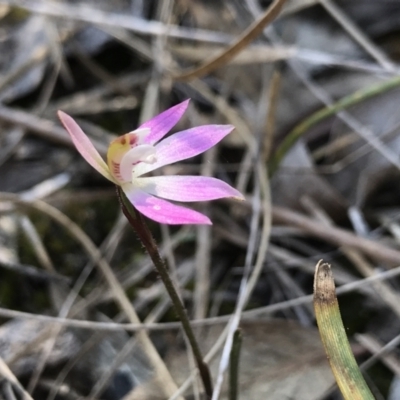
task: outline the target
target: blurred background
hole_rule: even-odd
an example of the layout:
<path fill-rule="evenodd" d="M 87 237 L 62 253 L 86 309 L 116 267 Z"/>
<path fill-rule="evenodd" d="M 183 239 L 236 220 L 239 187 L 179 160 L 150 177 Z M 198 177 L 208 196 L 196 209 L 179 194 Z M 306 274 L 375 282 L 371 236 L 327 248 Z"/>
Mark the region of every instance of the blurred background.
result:
<path fill-rule="evenodd" d="M 320 258 L 332 264 L 336 285 L 343 288 L 338 299 L 352 348 L 376 399 L 400 400 L 400 302 L 398 270 L 400 263 L 400 91 L 400 1 L 279 0 L 271 1 L 149 0 L 0 0 L 0 375 L 0 397 L 6 399 L 202 399 L 202 386 L 193 373 L 194 365 L 170 301 L 148 257 L 120 211 L 114 187 L 81 159 L 55 114 L 60 109 L 74 117 L 104 156 L 111 139 L 135 129 L 141 122 L 188 98 L 192 99 L 188 110 L 173 132 L 204 124 L 233 124 L 236 129 L 217 146 L 198 157 L 162 168 L 157 174 L 214 175 L 245 193 L 246 202 L 226 200 L 192 205 L 212 219 L 214 226 L 150 226 L 192 319 L 204 354 L 210 363 L 214 380 L 225 377 L 219 399 L 229 399 L 226 374 L 217 373 L 230 314 L 237 312 L 243 337 L 239 371 L 239 399 L 340 399 L 316 326 L 311 295 L 315 265 Z M 135 314 L 152 328 L 135 335 Z M 383 281 L 364 281 L 375 273 L 385 273 Z M 239 290 L 246 292 L 246 302 L 238 304 Z M 129 300 L 126 309 L 120 307 L 122 297 Z"/>

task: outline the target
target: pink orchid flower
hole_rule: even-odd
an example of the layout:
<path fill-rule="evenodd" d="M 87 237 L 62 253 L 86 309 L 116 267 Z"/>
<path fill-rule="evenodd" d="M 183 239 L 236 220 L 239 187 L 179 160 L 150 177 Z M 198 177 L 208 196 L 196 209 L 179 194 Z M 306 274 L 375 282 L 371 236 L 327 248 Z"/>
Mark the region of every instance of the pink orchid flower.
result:
<path fill-rule="evenodd" d="M 107 179 L 120 186 L 129 200 L 136 209 L 147 217 L 160 223 L 171 224 L 212 224 L 208 217 L 198 212 L 172 203 L 163 199 L 186 202 L 215 200 L 216 199 L 230 197 L 243 200 L 243 195 L 226 183 L 215 178 L 199 176 L 166 176 L 146 177 L 142 176 L 153 170 L 195 156 L 204 152 L 215 145 L 235 128 L 229 125 L 205 125 L 181 131 L 161 140 L 176 124 L 189 106 L 189 99 L 162 113 L 141 125 L 138 129 L 117 138 L 111 142 L 107 154 L 107 164 L 102 158 L 90 140 L 74 120 L 62 111 L 58 112 L 59 118 L 70 135 L 75 147 L 87 162 Z"/>

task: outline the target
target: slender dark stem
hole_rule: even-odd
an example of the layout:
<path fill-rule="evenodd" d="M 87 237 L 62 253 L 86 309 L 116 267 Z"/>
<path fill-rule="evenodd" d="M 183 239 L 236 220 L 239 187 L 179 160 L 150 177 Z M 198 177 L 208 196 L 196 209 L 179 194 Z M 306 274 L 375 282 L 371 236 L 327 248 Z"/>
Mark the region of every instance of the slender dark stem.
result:
<path fill-rule="evenodd" d="M 242 341 L 242 334 L 240 329 L 237 329 L 234 334 L 232 347 L 230 355 L 229 382 L 229 400 L 238 400 L 238 391 L 239 369 L 239 363 L 240 353 Z"/>
<path fill-rule="evenodd" d="M 117 185 L 117 194 L 124 214 L 135 231 L 148 253 L 157 271 L 161 278 L 170 297 L 178 317 L 181 322 L 192 349 L 196 362 L 204 387 L 206 395 L 211 399 L 213 388 L 210 372 L 207 364 L 203 361 L 203 357 L 191 326 L 184 306 L 181 300 L 170 276 L 167 268 L 159 253 L 157 245 L 142 215 L 136 211 L 130 203 L 121 189 Z"/>

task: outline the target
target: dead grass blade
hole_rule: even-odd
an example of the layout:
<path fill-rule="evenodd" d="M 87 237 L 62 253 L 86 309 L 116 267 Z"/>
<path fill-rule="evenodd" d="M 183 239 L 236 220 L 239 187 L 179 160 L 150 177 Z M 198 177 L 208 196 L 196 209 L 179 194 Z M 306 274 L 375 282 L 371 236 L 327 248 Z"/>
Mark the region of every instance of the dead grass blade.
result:
<path fill-rule="evenodd" d="M 173 76 L 174 79 L 182 81 L 187 81 L 199 78 L 222 66 L 228 62 L 237 54 L 262 33 L 266 26 L 274 20 L 278 15 L 286 0 L 275 0 L 260 18 L 258 19 L 234 41 L 235 42 L 220 54 L 207 61 L 200 66 L 178 75 Z"/>
<path fill-rule="evenodd" d="M 40 118 L 28 112 L 1 105 L 0 108 L 0 120 L 20 126 L 26 129 L 31 133 L 55 143 L 70 146 L 72 146 L 72 141 L 64 129 L 57 125 L 52 121 Z M 91 139 L 100 153 L 106 154 L 107 148 L 104 144 L 94 139 Z"/>
<path fill-rule="evenodd" d="M 227 34 L 198 29 L 192 29 L 174 25 L 167 26 L 157 21 L 151 21 L 121 13 L 113 13 L 102 11 L 97 8 L 86 5 L 75 6 L 63 3 L 51 3 L 42 1 L 28 0 L 0 0 L 0 5 L 5 4 L 15 6 L 31 12 L 58 18 L 65 18 L 97 25 L 116 28 L 122 28 L 142 35 L 159 36 L 165 35 L 170 37 L 189 40 L 216 43 L 226 43 L 231 37 Z"/>
<path fill-rule="evenodd" d="M 41 201 L 35 201 L 28 204 L 18 199 L 18 195 L 4 195 L 21 207 L 27 206 L 35 208 L 51 218 L 59 224 L 81 244 L 90 257 L 92 261 L 96 263 L 103 274 L 113 293 L 116 300 L 131 322 L 136 324 L 140 324 L 140 320 L 130 301 L 115 276 L 111 268 L 88 236 L 80 228 L 80 227 L 57 209 Z M 155 370 L 160 376 L 163 382 L 166 394 L 174 393 L 177 388 L 165 365 L 150 339 L 145 331 L 141 331 L 138 335 L 138 337 Z"/>
<path fill-rule="evenodd" d="M 21 384 L 9 368 L 2 358 L 0 358 L 0 375 L 1 375 L 6 379 L 7 379 L 15 385 L 21 393 L 24 400 L 33 400 L 29 393 L 25 391 L 25 390 Z"/>
<path fill-rule="evenodd" d="M 393 72 L 396 68 L 394 63 L 387 57 L 385 53 L 368 38 L 361 29 L 357 27 L 355 23 L 331 0 L 319 0 L 319 2 L 332 16 L 353 38 L 358 43 L 374 58 L 379 62 L 382 67 L 389 71 Z"/>
<path fill-rule="evenodd" d="M 383 262 L 392 267 L 400 264 L 400 251 L 390 248 L 375 241 L 359 237 L 344 229 L 333 227 L 327 227 L 322 224 L 300 214 L 282 207 L 274 206 L 272 212 L 274 223 L 280 223 L 287 224 L 298 227 L 317 238 L 322 239 L 340 246 L 347 246 L 352 247 L 362 252 L 378 262 Z"/>

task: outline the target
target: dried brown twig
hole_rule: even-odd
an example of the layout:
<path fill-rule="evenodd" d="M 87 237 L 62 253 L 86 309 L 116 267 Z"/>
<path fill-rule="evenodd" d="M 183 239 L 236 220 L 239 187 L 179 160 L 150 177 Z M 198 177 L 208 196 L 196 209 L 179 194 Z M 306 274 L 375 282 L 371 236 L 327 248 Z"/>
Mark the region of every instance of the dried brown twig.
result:
<path fill-rule="evenodd" d="M 242 50 L 258 36 L 262 33 L 266 26 L 274 20 L 278 15 L 286 0 L 275 0 L 265 12 L 246 30 L 234 41 L 234 43 L 221 53 L 209 60 L 206 60 L 202 65 L 198 67 L 174 76 L 176 80 L 186 81 L 201 77 L 224 65 Z"/>

